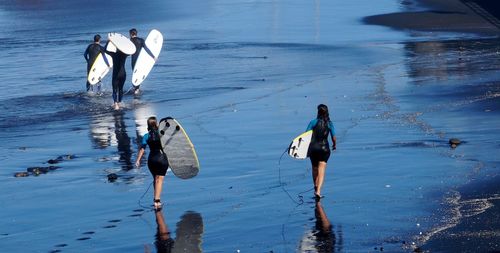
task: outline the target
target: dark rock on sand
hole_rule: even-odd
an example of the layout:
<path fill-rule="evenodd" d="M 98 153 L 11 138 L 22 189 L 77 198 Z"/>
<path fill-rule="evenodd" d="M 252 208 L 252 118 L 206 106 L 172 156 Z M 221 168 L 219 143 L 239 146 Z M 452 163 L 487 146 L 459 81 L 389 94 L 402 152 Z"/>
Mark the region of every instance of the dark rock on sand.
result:
<path fill-rule="evenodd" d="M 14 177 L 25 177 L 29 176 L 29 173 L 27 172 L 18 172 L 14 174 Z"/>
<path fill-rule="evenodd" d="M 449 143 L 452 148 L 456 148 L 457 146 L 461 144 L 461 140 L 460 140 L 456 138 L 453 138 L 449 140 Z"/>
<path fill-rule="evenodd" d="M 27 167 L 27 172 L 31 173 L 35 175 L 45 174 L 49 172 L 49 168 L 47 167 L 29 167 L 28 169 Z"/>
<path fill-rule="evenodd" d="M 56 164 L 63 161 L 67 160 L 71 160 L 77 158 L 75 157 L 77 156 L 69 154 L 71 155 L 63 155 L 59 156 L 55 159 L 51 159 L 47 161 L 50 164 Z"/>
<path fill-rule="evenodd" d="M 27 168 L 27 172 L 36 175 L 45 174 L 49 172 L 60 168 L 61 167 L 53 166 L 50 166 L 46 167 L 31 167 Z"/>
<path fill-rule="evenodd" d="M 118 175 L 114 173 L 111 173 L 107 175 L 108 180 L 109 182 L 113 182 L 117 180 L 118 179 Z"/>

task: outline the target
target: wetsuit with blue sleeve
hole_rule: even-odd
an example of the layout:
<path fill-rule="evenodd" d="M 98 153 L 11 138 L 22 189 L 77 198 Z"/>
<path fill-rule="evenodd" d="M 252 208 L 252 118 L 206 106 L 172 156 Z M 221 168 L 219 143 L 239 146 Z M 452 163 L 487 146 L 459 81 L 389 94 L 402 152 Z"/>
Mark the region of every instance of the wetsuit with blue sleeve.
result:
<path fill-rule="evenodd" d="M 148 158 L 148 167 L 153 176 L 159 175 L 161 176 L 165 176 L 169 165 L 167 156 L 164 154 L 160 140 L 160 136 L 157 130 L 151 130 L 143 136 L 141 144 L 141 148 L 146 148 L 146 146 L 149 146 L 150 150 Z"/>
<path fill-rule="evenodd" d="M 331 121 L 327 121 L 320 119 L 313 119 L 309 124 L 306 131 L 313 130 L 311 141 L 310 146 L 309 144 L 308 154 L 313 164 L 318 164 L 318 162 L 327 162 L 330 156 L 330 145 L 328 140 L 328 136 L 331 135 L 332 139 L 335 135 L 335 129 L 333 124 Z"/>

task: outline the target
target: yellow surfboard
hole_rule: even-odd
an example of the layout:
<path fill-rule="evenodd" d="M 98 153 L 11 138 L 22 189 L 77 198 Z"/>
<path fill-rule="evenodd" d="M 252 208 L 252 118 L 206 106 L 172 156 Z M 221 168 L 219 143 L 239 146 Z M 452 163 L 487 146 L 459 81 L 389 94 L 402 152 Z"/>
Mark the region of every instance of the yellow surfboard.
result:
<path fill-rule="evenodd" d="M 113 61 L 111 56 L 107 54 L 105 54 L 99 53 L 94 62 L 93 63 L 88 75 L 88 82 L 92 85 L 94 85 L 101 81 L 104 77 L 110 70 L 113 66 Z M 106 59 L 103 58 L 106 57 Z"/>
<path fill-rule="evenodd" d="M 199 171 L 200 167 L 197 155 L 194 146 L 191 141 L 186 132 L 179 122 L 171 117 L 166 117 L 168 118 L 161 119 L 159 125 L 160 138 L 163 150 L 167 156 L 169 162 L 169 166 L 176 176 L 182 179 L 188 179 L 197 175 Z"/>
<path fill-rule="evenodd" d="M 288 154 L 293 158 L 298 159 L 306 159 L 312 135 L 312 129 L 301 134 L 295 138 L 293 140 L 289 146 L 288 150 Z"/>

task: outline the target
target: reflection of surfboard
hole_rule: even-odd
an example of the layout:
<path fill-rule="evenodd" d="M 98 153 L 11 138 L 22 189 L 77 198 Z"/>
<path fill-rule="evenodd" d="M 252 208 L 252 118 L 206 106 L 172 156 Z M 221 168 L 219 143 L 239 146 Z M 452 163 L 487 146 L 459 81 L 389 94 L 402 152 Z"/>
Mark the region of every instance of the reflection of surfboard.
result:
<path fill-rule="evenodd" d="M 131 55 L 135 53 L 136 49 L 135 45 L 130 41 L 130 39 L 123 35 L 118 33 L 108 33 L 108 39 L 122 52 L 128 55 Z"/>
<path fill-rule="evenodd" d="M 204 231 L 203 220 L 200 214 L 192 211 L 188 211 L 182 216 L 180 221 L 177 223 L 175 243 L 171 253 L 189 252 L 190 253 L 199 253 L 203 252 L 201 247 L 202 241 L 202 236 Z"/>
<path fill-rule="evenodd" d="M 170 167 L 176 176 L 182 179 L 188 179 L 197 175 L 199 171 L 199 162 L 194 147 L 185 131 L 179 123 L 174 118 L 168 117 L 160 120 L 159 127 L 161 142 L 164 151 L 167 155 Z"/>
<path fill-rule="evenodd" d="M 109 71 L 113 66 L 113 62 L 112 57 L 107 54 L 105 54 L 99 53 L 94 62 L 89 72 L 88 78 L 88 82 L 92 85 L 94 85 L 101 81 L 102 79 Z M 106 56 L 107 64 L 104 58 Z"/>
<path fill-rule="evenodd" d="M 132 82 L 134 86 L 140 85 L 145 79 L 148 75 L 155 63 L 155 59 L 147 52 L 145 48 L 142 48 L 139 54 L 133 71 Z M 157 30 L 153 29 L 146 38 L 145 43 L 147 47 L 157 59 L 160 54 L 163 42 L 163 37 L 161 33 Z"/>
<path fill-rule="evenodd" d="M 295 138 L 290 145 L 288 149 L 288 153 L 292 158 L 299 159 L 306 159 L 312 135 L 312 130 L 303 133 Z"/>

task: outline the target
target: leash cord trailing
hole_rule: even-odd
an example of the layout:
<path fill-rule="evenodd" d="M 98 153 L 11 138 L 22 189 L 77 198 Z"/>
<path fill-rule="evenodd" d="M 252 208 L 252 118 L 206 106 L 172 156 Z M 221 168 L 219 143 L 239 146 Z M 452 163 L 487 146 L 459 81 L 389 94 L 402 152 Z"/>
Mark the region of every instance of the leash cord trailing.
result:
<path fill-rule="evenodd" d="M 142 207 L 143 208 L 152 210 L 153 209 L 152 207 L 144 206 L 141 202 L 141 201 L 147 193 L 151 187 L 153 183 L 152 181 L 146 190 L 143 194 L 139 199 L 138 201 L 138 205 Z"/>
<path fill-rule="evenodd" d="M 278 162 L 279 183 L 280 186 L 285 193 L 286 193 L 290 200 L 296 204 L 297 204 L 297 206 L 304 204 L 303 195 L 305 193 L 312 191 L 314 188 L 301 192 L 297 193 L 298 201 L 294 198 L 291 195 L 287 189 L 286 191 L 285 185 L 282 181 L 281 174 L 281 161 L 283 156 L 288 152 L 288 147 L 281 155 Z"/>

